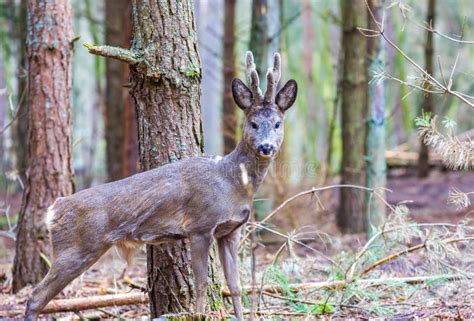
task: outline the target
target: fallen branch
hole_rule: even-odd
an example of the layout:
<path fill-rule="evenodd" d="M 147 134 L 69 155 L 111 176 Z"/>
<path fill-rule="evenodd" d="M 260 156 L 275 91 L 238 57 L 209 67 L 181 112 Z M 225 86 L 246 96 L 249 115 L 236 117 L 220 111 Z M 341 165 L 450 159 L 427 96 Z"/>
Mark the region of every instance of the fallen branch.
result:
<path fill-rule="evenodd" d="M 121 294 L 87 297 L 81 298 L 67 299 L 53 300 L 42 310 L 42 314 L 62 312 L 69 312 L 86 310 L 106 307 L 115 306 L 131 305 L 144 304 L 148 304 L 149 300 L 148 295 L 141 293 L 125 293 Z"/>
<path fill-rule="evenodd" d="M 346 274 L 346 279 L 352 279 L 355 273 L 355 271 L 360 259 L 369 249 L 378 238 L 389 233 L 390 233 L 406 229 L 424 227 L 428 227 L 432 228 L 435 227 L 452 228 L 456 228 L 459 226 L 455 224 L 445 223 L 417 223 L 415 224 L 411 224 L 384 229 L 381 230 L 375 234 L 368 240 L 364 246 L 356 255 L 354 261 Z"/>
<path fill-rule="evenodd" d="M 260 288 L 264 292 L 275 294 L 282 294 L 289 291 L 294 293 L 307 290 L 317 290 L 321 289 L 338 290 L 343 288 L 349 284 L 354 284 L 368 286 L 374 286 L 393 283 L 419 284 L 435 280 L 444 279 L 442 280 L 450 281 L 466 279 L 466 275 L 456 274 L 444 274 L 440 275 L 407 277 L 392 277 L 372 279 L 361 279 L 350 281 L 341 280 L 329 281 L 313 282 L 294 284 L 289 284 L 284 290 L 281 286 L 275 285 L 267 285 Z M 252 291 L 252 287 L 244 287 L 241 292 L 249 293 Z M 222 290 L 222 295 L 226 297 L 230 296 L 230 293 L 228 289 Z M 469 279 L 473 278 L 470 274 L 468 278 Z"/>
<path fill-rule="evenodd" d="M 377 267 L 383 264 L 387 263 L 396 259 L 404 255 L 427 247 L 428 242 L 424 242 L 419 244 L 418 244 L 409 248 L 405 249 L 387 256 L 375 262 L 363 270 L 360 275 L 361 276 L 366 274 Z M 455 238 L 444 240 L 443 241 L 443 242 L 448 243 L 454 243 L 459 242 L 470 241 L 474 240 L 474 237 L 466 237 L 464 238 Z"/>

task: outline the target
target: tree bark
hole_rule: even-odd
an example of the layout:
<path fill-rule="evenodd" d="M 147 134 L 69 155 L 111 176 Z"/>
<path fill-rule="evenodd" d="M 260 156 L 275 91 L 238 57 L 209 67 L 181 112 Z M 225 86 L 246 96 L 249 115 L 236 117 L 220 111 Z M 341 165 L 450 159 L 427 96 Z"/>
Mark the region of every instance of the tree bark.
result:
<path fill-rule="evenodd" d="M 368 19 L 367 9 L 364 0 L 354 0 L 352 1 L 341 1 L 341 6 L 343 26 L 343 48 L 344 54 L 342 88 L 342 130 L 343 150 L 341 174 L 341 183 L 365 186 L 366 182 L 365 163 L 365 151 L 366 129 L 365 118 L 367 114 L 368 95 L 367 90 L 367 65 L 366 61 L 367 39 L 358 32 L 357 27 L 367 28 Z M 338 226 L 343 230 L 349 232 L 361 232 L 364 228 L 364 193 L 354 189 L 347 188 L 341 190 L 340 203 L 337 219 Z"/>
<path fill-rule="evenodd" d="M 236 145 L 236 140 L 237 118 L 235 105 L 233 100 L 231 87 L 232 81 L 235 77 L 235 55 L 234 51 L 235 45 L 235 16 L 236 0 L 226 0 L 224 6 L 224 22 L 223 45 L 223 80 L 224 84 L 223 99 L 222 121 L 222 125 L 224 148 L 224 154 L 228 154 L 233 151 Z"/>
<path fill-rule="evenodd" d="M 128 92 L 123 86 L 128 83 L 129 74 L 127 65 L 119 61 L 111 59 L 106 59 L 106 118 L 105 127 L 106 149 L 107 171 L 109 181 L 114 181 L 132 175 L 138 171 L 138 139 L 136 125 L 136 118 L 132 100 Z M 131 25 L 131 4 L 129 0 L 106 0 L 105 7 L 107 17 L 105 29 L 105 40 L 107 44 L 114 46 L 129 47 L 132 34 Z"/>
<path fill-rule="evenodd" d="M 188 157 L 200 155 L 203 151 L 203 145 L 200 106 L 200 62 L 197 50 L 197 42 L 191 1 L 173 0 L 166 2 L 136 0 L 133 12 L 134 29 L 133 52 L 144 52 L 143 60 L 147 63 L 139 63 L 131 66 L 131 91 L 136 107 L 138 123 L 140 162 L 143 170 L 147 170 Z M 147 247 L 148 269 L 148 284 L 152 317 L 156 317 L 166 313 L 174 313 L 190 310 L 194 295 L 190 266 L 190 255 L 183 240 L 173 244 Z M 210 274 L 212 279 L 209 292 L 211 309 L 220 308 L 220 286 L 218 281 L 214 279 L 214 271 L 211 267 Z"/>
<path fill-rule="evenodd" d="M 428 176 L 430 168 L 429 165 L 429 149 L 427 145 L 420 140 L 420 145 L 418 167 L 418 176 L 422 178 Z M 425 69 L 428 74 L 432 75 L 434 71 L 433 64 L 434 51 L 433 36 L 433 32 L 427 32 L 427 37 L 424 54 L 425 54 Z M 436 13 L 436 0 L 428 0 L 428 4 L 426 21 L 431 24 L 432 28 L 434 28 Z M 427 113 L 433 113 L 433 102 L 432 95 L 428 93 L 423 93 L 422 112 Z M 424 84 L 425 88 L 427 85 L 427 90 L 430 85 L 427 83 Z"/>
<path fill-rule="evenodd" d="M 387 162 L 385 156 L 385 107 L 384 82 L 373 82 L 369 87 L 369 108 L 367 130 L 367 187 L 372 188 L 383 188 L 386 186 Z M 386 212 L 386 207 L 384 202 L 380 198 L 368 193 L 366 195 L 366 209 L 365 228 L 370 238 L 377 228 L 384 223 Z M 384 64 L 384 42 L 381 37 L 369 38 L 368 49 L 368 56 L 370 60 L 370 71 L 375 70 Z M 383 13 L 384 0 L 371 0 L 369 4 L 377 20 L 382 21 Z M 369 28 L 376 28 L 372 19 L 369 18 Z M 383 198 L 385 194 L 383 189 L 378 191 Z"/>
<path fill-rule="evenodd" d="M 28 284 L 34 284 L 40 280 L 47 271 L 47 265 L 44 258 L 50 255 L 49 239 L 44 222 L 44 214 L 57 197 L 68 195 L 73 192 L 73 171 L 71 157 L 71 106 L 70 102 L 71 80 L 71 58 L 73 47 L 72 15 L 70 1 L 64 0 L 49 2 L 38 0 L 30 0 L 28 6 L 27 60 L 29 101 L 28 158 L 27 182 L 20 213 L 19 227 L 16 244 L 16 254 L 13 269 L 13 292 L 17 291 Z"/>

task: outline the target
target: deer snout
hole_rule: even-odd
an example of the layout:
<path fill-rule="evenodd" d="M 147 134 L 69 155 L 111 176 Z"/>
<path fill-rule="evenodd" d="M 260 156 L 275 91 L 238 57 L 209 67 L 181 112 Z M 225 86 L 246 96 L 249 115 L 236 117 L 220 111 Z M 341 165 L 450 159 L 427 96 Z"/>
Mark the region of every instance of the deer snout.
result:
<path fill-rule="evenodd" d="M 273 144 L 267 143 L 263 143 L 259 145 L 257 149 L 258 149 L 259 153 L 264 156 L 270 156 L 275 152 L 276 148 Z"/>

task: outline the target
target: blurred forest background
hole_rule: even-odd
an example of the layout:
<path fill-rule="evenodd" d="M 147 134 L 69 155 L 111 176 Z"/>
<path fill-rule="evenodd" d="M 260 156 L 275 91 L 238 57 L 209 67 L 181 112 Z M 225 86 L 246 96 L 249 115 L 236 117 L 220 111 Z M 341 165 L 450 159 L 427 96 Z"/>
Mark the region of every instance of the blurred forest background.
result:
<path fill-rule="evenodd" d="M 230 89 L 231 80 L 236 77 L 244 79 L 244 57 L 247 50 L 253 51 L 262 79 L 275 51 L 282 55 L 282 83 L 294 78 L 299 86 L 296 106 L 286 114 L 284 146 L 255 202 L 257 219 L 261 219 L 289 197 L 308 188 L 340 184 L 352 184 L 372 189 L 370 198 L 362 191 L 332 190 L 323 191 L 310 203 L 299 201 L 288 207 L 272 222 L 284 235 L 310 225 L 325 233 L 338 237 L 353 249 L 368 237 L 360 233 L 356 239 L 343 237 L 346 232 L 376 234 L 375 229 L 385 223 L 385 201 L 371 201 L 375 193 L 393 206 L 403 203 L 412 212 L 410 218 L 422 223 L 457 222 L 474 217 L 468 194 L 474 190 L 474 176 L 471 170 L 472 154 L 468 153 L 467 164 L 452 166 L 446 156 L 421 143 L 419 129 L 432 128 L 431 116 L 435 115 L 439 130 L 452 141 L 472 143 L 474 123 L 473 111 L 474 81 L 474 9 L 470 0 L 418 1 L 400 0 L 374 1 L 373 12 L 378 21 L 383 21 L 383 35 L 393 42 L 394 46 L 383 40 L 363 1 L 297 0 L 197 0 L 193 2 L 201 69 L 201 106 L 205 154 L 222 155 L 231 151 L 239 139 L 242 114 L 234 105 Z M 131 0 L 72 0 L 74 44 L 72 62 L 72 154 L 75 191 L 132 175 L 140 170 L 137 125 L 134 103 L 129 94 L 129 69 L 126 64 L 90 54 L 82 44 L 106 44 L 129 48 L 132 35 Z M 3 266 L 10 267 L 14 242 L 14 234 L 28 167 L 28 97 L 25 58 L 28 0 L 0 0 L 0 222 Z M 459 96 L 444 92 L 415 65 L 420 66 L 447 88 L 453 88 Z M 275 232 L 259 236 L 265 244 L 274 244 L 279 237 Z M 461 204 L 452 199 L 456 195 L 465 201 Z M 385 186 L 393 191 L 385 196 Z M 382 208 L 370 208 L 377 202 Z M 449 200 L 459 208 L 447 205 Z"/>
<path fill-rule="evenodd" d="M 281 52 L 283 59 L 283 78 L 294 78 L 300 84 L 296 108 L 287 116 L 286 128 L 285 159 L 291 166 L 290 175 L 286 177 L 289 184 L 297 185 L 306 180 L 317 182 L 327 170 L 330 175 L 337 175 L 340 171 L 342 151 L 340 102 L 341 46 L 341 15 L 339 1 L 310 0 L 291 1 L 269 1 L 268 13 L 271 17 L 268 27 L 269 47 L 266 51 L 268 57 L 261 68 L 265 70 L 274 51 Z M 77 190 L 134 172 L 138 169 L 138 156 L 130 155 L 128 169 L 117 175 L 112 168 L 107 166 L 107 135 L 113 135 L 112 119 L 125 111 L 132 110 L 127 115 L 133 119 L 133 106 L 126 106 L 127 87 L 123 89 L 123 98 L 107 96 L 107 88 L 112 84 L 124 86 L 127 81 L 127 67 L 122 68 L 124 75 L 119 80 L 117 72 L 106 74 L 106 58 L 92 56 L 80 44 L 85 43 L 101 44 L 114 37 L 126 45 L 127 29 L 131 38 L 131 23 L 123 17 L 118 17 L 116 12 L 107 12 L 104 1 L 73 1 L 74 23 L 74 34 L 80 36 L 74 49 L 72 102 L 73 110 L 73 157 Z M 229 68 L 236 77 L 243 77 L 244 65 L 244 54 L 249 48 L 252 25 L 252 0 L 237 1 L 232 5 L 218 0 L 194 1 L 202 73 L 202 111 L 206 154 L 222 155 L 225 149 L 222 125 L 224 84 L 224 69 Z M 24 89 L 26 77 L 24 64 L 26 16 L 26 1 L 3 0 L 1 11 L 2 27 L 0 31 L 1 43 L 1 104 L 0 124 L 2 128 L 12 120 L 18 106 L 26 104 Z M 424 93 L 402 86 L 394 81 L 385 81 L 386 146 L 389 151 L 406 144 L 405 150 L 418 151 L 418 141 L 415 128 L 415 119 L 420 113 Z M 428 6 L 426 1 L 400 1 L 409 8 L 404 17 L 397 4 L 386 10 L 386 34 L 408 55 L 424 67 L 427 31 L 414 24 L 425 24 Z M 435 35 L 434 40 L 434 56 L 446 72 L 450 71 L 456 56 L 460 55 L 453 85 L 458 91 L 468 94 L 474 90 L 472 80 L 474 47 L 458 45 Z M 2 157 L 1 186 L 5 186 L 8 175 L 21 177 L 25 169 L 26 151 L 25 117 L 20 114 L 19 120 L 2 133 Z M 436 28 L 450 35 L 460 35 L 465 23 L 465 37 L 469 39 L 473 10 L 468 1 L 437 1 L 436 10 Z M 451 96 L 433 96 L 434 113 L 442 119 L 446 116 L 456 122 L 455 132 L 460 133 L 472 129 L 474 122 L 468 114 L 471 110 Z M 410 81 L 419 75 L 393 48 L 387 47 L 384 59 L 379 67 L 403 80 Z M 113 124 L 128 130 L 130 148 L 137 149 L 134 129 L 120 124 Z M 225 35 L 225 22 L 235 21 L 234 38 Z M 117 154 L 113 163 L 118 163 L 121 158 L 118 148 L 109 148 Z M 301 172 L 306 164 L 311 164 L 307 172 Z M 434 74 L 439 77 L 439 68 L 435 66 Z M 18 183 L 12 183 L 11 188 L 18 189 Z"/>

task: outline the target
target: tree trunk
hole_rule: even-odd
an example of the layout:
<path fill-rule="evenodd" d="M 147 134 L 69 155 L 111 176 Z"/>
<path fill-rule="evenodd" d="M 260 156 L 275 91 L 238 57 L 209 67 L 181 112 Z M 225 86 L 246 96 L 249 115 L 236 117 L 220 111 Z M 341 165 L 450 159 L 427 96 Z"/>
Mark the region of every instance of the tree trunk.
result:
<path fill-rule="evenodd" d="M 225 83 L 222 78 L 222 69 L 224 64 L 222 55 L 223 49 L 223 44 L 222 37 L 218 36 L 223 34 L 224 30 L 224 23 L 220 23 L 224 18 L 224 0 L 195 0 L 194 3 L 197 29 L 199 53 L 201 61 L 202 74 L 201 85 L 201 107 L 204 137 L 205 153 L 209 155 L 221 155 L 223 152 L 223 136 L 216 133 L 222 133 L 222 94 Z"/>
<path fill-rule="evenodd" d="M 385 126 L 386 122 L 385 115 L 385 107 L 384 82 L 374 82 L 369 87 L 369 107 L 367 135 L 367 187 L 372 188 L 384 188 L 386 184 L 387 165 L 385 155 Z M 366 193 L 366 211 L 365 228 L 370 238 L 377 228 L 384 223 L 386 211 L 386 207 L 383 201 L 379 198 Z M 368 49 L 368 56 L 370 60 L 370 65 L 369 70 L 378 70 L 379 67 L 384 65 L 384 42 L 381 37 L 369 38 Z M 371 0 L 369 3 L 372 10 L 378 21 L 382 20 L 384 0 Z M 372 23 L 372 19 L 369 18 L 369 28 L 376 29 L 377 27 Z M 383 198 L 385 194 L 382 189 L 379 192 Z"/>
<path fill-rule="evenodd" d="M 1 134 L 6 122 L 6 115 L 5 110 L 7 110 L 7 96 L 0 92 L 0 188 L 4 188 L 5 172 L 5 146 L 4 141 L 5 135 Z M 3 55 L 0 55 L 0 90 L 5 88 L 4 60 Z"/>
<path fill-rule="evenodd" d="M 266 76 L 267 68 L 273 66 L 273 55 L 280 50 L 280 37 L 281 15 L 280 1 L 276 0 L 269 1 L 267 0 L 252 0 L 252 18 L 250 35 L 249 50 L 253 53 L 260 82 L 260 88 L 264 89 L 266 85 Z M 279 203 L 283 200 L 286 188 L 286 183 L 288 176 L 288 168 L 285 162 L 286 148 L 284 140 L 278 155 L 270 170 L 268 183 L 271 187 L 275 202 Z"/>
<path fill-rule="evenodd" d="M 428 177 L 430 168 L 429 165 L 429 149 L 427 145 L 420 141 L 420 145 L 418 167 L 418 177 Z M 434 49 L 433 40 L 433 32 L 427 32 L 427 38 L 425 48 L 425 69 L 428 74 L 432 75 L 434 71 L 433 66 Z M 428 0 L 428 4 L 426 21 L 434 28 L 436 12 L 436 0 Z M 432 95 L 428 93 L 423 93 L 422 112 L 427 113 L 433 113 L 433 104 Z M 425 87 L 430 85 L 427 83 L 425 83 Z"/>
<path fill-rule="evenodd" d="M 131 66 L 131 92 L 137 109 L 140 158 L 143 171 L 188 157 L 200 155 L 203 150 L 200 105 L 200 66 L 191 0 L 173 0 L 166 2 L 136 0 L 133 12 L 134 30 L 133 51 L 144 52 L 144 58 L 148 63 L 139 63 Z M 147 247 L 149 296 L 152 316 L 156 317 L 166 313 L 174 313 L 190 310 L 194 295 L 190 266 L 190 255 L 183 240 L 173 244 Z M 211 309 L 216 309 L 220 303 L 220 284 L 214 277 L 214 271 L 211 267 L 210 299 Z"/>
<path fill-rule="evenodd" d="M 46 257 L 50 255 L 49 239 L 44 222 L 44 214 L 57 197 L 68 195 L 73 192 L 73 171 L 71 157 L 71 106 L 70 102 L 71 80 L 71 62 L 73 33 L 72 28 L 72 15 L 70 1 L 64 0 L 49 2 L 38 0 L 30 0 L 28 6 L 28 18 L 27 55 L 29 97 L 28 164 L 26 188 L 23 198 L 16 244 L 16 254 L 13 269 L 13 291 L 17 291 L 27 284 L 34 284 L 40 280 L 47 271 Z"/>
<path fill-rule="evenodd" d="M 222 121 L 222 125 L 224 149 L 224 154 L 229 154 L 236 147 L 236 139 L 237 119 L 236 110 L 232 94 L 231 84 L 233 79 L 235 78 L 235 55 L 234 51 L 235 45 L 235 18 L 236 0 L 226 0 L 224 5 L 225 9 L 224 18 L 223 49 L 223 80 L 224 84 L 223 99 Z"/>
<path fill-rule="evenodd" d="M 128 81 L 129 74 L 127 65 L 117 60 L 106 59 L 106 118 L 105 127 L 106 149 L 107 171 L 109 181 L 114 181 L 128 176 L 137 172 L 138 154 L 138 141 L 135 112 L 133 110 L 133 104 L 127 90 L 123 87 Z M 115 46 L 125 47 L 129 47 L 131 38 L 131 4 L 129 0 L 106 0 L 105 7 L 107 19 L 106 18 L 105 40 L 107 44 Z"/>
<path fill-rule="evenodd" d="M 365 118 L 367 114 L 367 65 L 366 61 L 367 43 L 366 37 L 362 36 L 356 28 L 359 27 L 366 28 L 368 20 L 367 8 L 364 0 L 354 0 L 352 1 L 341 1 L 341 6 L 343 26 L 343 45 L 344 55 L 342 89 L 342 128 L 343 150 L 341 174 L 341 183 L 365 186 L 366 181 L 365 164 L 365 151 L 366 129 Z M 338 226 L 343 230 L 349 232 L 361 232 L 364 228 L 363 220 L 364 206 L 364 193 L 358 190 L 350 188 L 342 188 L 341 193 L 340 204 L 337 218 Z"/>
<path fill-rule="evenodd" d="M 27 17 L 27 0 L 22 0 L 19 6 L 18 23 L 19 29 L 19 58 L 17 76 L 17 100 L 18 104 L 17 119 L 12 125 L 12 138 L 15 142 L 15 166 L 21 180 L 25 182 L 26 177 L 25 174 L 27 167 L 27 148 L 28 126 L 27 82 L 25 54 L 26 52 L 26 39 Z"/>
<path fill-rule="evenodd" d="M 268 33 L 269 23 L 267 18 L 268 10 L 268 0 L 252 0 L 252 17 L 249 47 L 253 54 L 256 67 L 260 80 L 260 86 L 264 88 L 266 81 L 264 76 L 266 71 L 268 52 Z"/>

